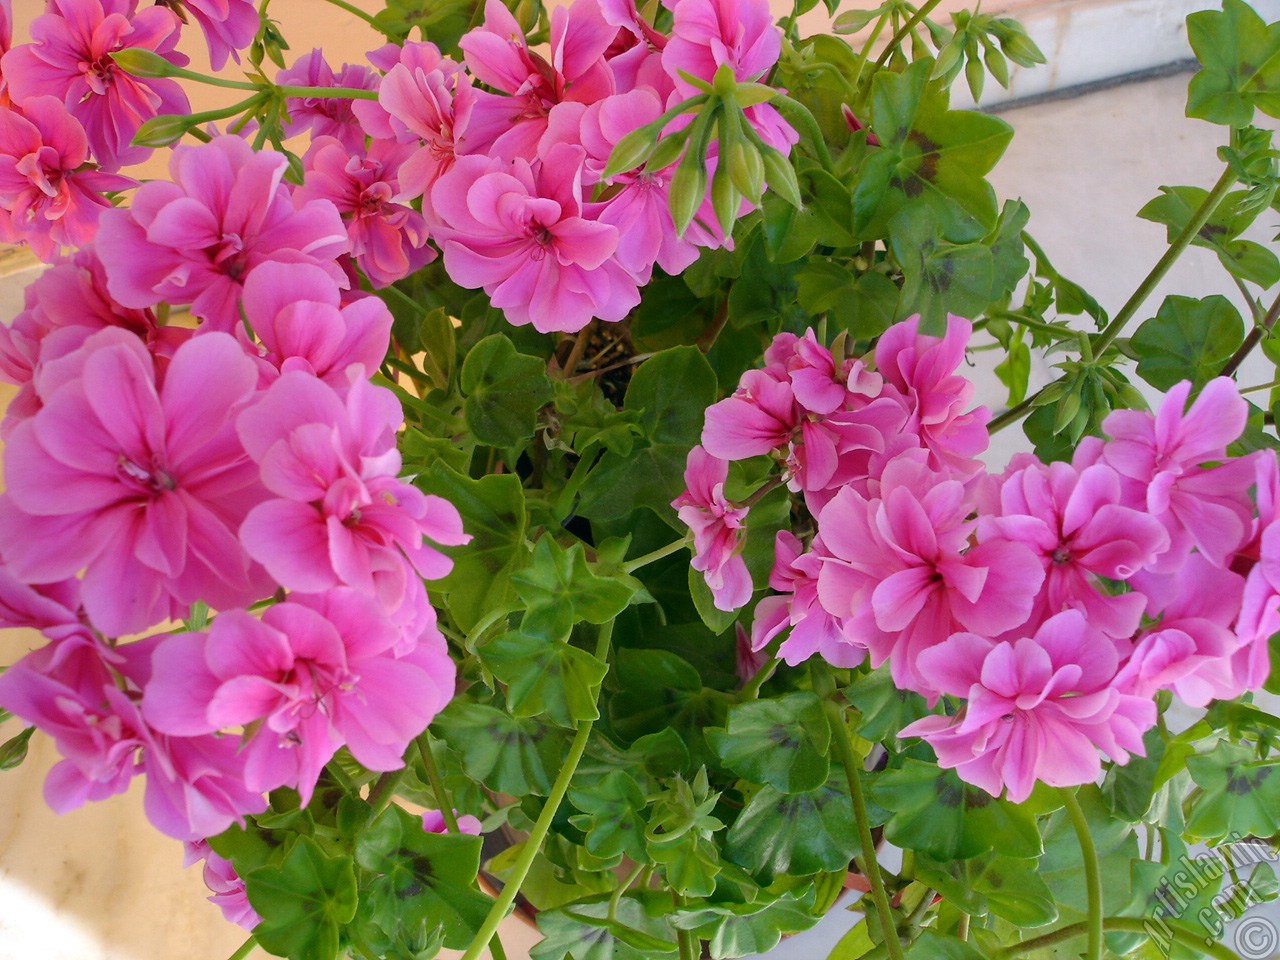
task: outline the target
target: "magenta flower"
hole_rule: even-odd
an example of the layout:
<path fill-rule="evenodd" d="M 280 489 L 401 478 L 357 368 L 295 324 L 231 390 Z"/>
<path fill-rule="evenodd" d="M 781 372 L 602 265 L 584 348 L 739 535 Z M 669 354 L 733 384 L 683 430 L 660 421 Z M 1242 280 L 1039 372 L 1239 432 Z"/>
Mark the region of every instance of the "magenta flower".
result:
<path fill-rule="evenodd" d="M 245 282 L 243 302 L 245 317 L 260 342 L 263 359 L 277 371 L 298 370 L 320 378 L 336 390 L 343 391 L 352 383 L 348 368 L 356 364 L 358 379 L 368 380 L 382 363 L 389 347 L 392 316 L 384 303 L 378 297 L 362 295 L 343 306 L 339 289 L 327 272 L 313 264 L 266 262 Z"/>
<path fill-rule="evenodd" d="M 58 100 L 50 95 L 27 98 L 20 114 L 14 110 L 0 110 L 0 205 L 9 214 L 11 226 L 42 260 L 53 260 L 60 247 L 81 247 L 91 242 L 97 230 L 100 212 L 113 206 L 104 194 L 137 186 L 131 178 L 101 172 L 88 163 L 88 145 L 83 128 Z"/>
<path fill-rule="evenodd" d="M 268 608 L 260 620 L 240 610 L 219 614 L 208 633 L 180 634 L 162 640 L 153 657 L 153 675 L 143 698 L 144 715 L 157 729 L 181 737 L 262 723 L 244 737 L 245 783 L 251 790 L 266 791 L 282 785 L 295 786 L 307 803 L 323 766 L 344 743 L 359 762 L 373 770 L 400 768 L 404 750 L 453 695 L 454 669 L 442 642 L 420 644 L 400 658 L 394 655 L 399 633 L 382 616 L 372 600 L 344 587 L 318 596 L 297 596 Z"/>
<path fill-rule="evenodd" d="M 844 628 L 868 646 L 873 667 L 889 659 L 896 684 L 934 698 L 939 691 L 920 667 L 922 653 L 958 631 L 970 630 L 994 637 L 1025 622 L 1045 576 L 1042 567 L 1028 548 L 1019 543 L 991 541 L 968 546 L 974 523 L 966 519 L 971 510 L 963 484 L 930 471 L 909 457 L 897 457 L 885 470 L 881 482 L 884 499 L 865 500 L 851 487 L 842 488 L 820 512 L 818 528 L 826 551 L 818 578 L 818 596 L 824 610 L 847 621 Z"/>
<path fill-rule="evenodd" d="M 702 443 L 711 454 L 727 460 L 737 460 L 768 453 L 789 443 L 793 432 L 800 424 L 802 413 L 795 401 L 794 393 L 784 371 L 767 370 L 749 370 L 744 373 L 734 394 L 707 409 L 702 434 Z"/>
<path fill-rule="evenodd" d="M 477 92 L 472 108 L 470 149 L 505 158 L 531 160 L 536 156 L 539 141 L 547 129 L 547 118 L 553 106 L 564 101 L 592 103 L 614 93 L 613 78 L 604 57 L 618 30 L 602 18 L 596 0 L 576 0 L 569 8 L 557 7 L 551 12 L 550 63 L 529 49 L 522 30 L 502 0 L 486 0 L 484 24 L 468 32 L 459 42 L 473 77 L 506 95 Z M 492 131 L 495 139 L 480 136 L 480 130 Z"/>
<path fill-rule="evenodd" d="M 1170 539 L 1161 523 L 1149 515 L 1122 505 L 1120 478 L 1111 468 L 1100 464 L 1078 471 L 1065 462 L 1029 467 L 1007 476 L 1000 489 L 1002 515 L 979 519 L 984 542 L 998 538 L 1027 545 L 1037 557 L 1046 576 L 1030 618 L 1034 624 L 1068 608 L 1080 608 L 1092 624 L 1114 638 L 1129 638 L 1136 630 L 1147 599 L 1140 593 L 1111 594 L 1102 588 L 1097 578 L 1126 581 L 1166 550 Z"/>
<path fill-rule="evenodd" d="M 125 331 L 113 328 L 97 332 L 84 343 L 81 375 L 59 387 L 36 415 L 18 424 L 10 435 L 5 463 L 6 494 L 0 500 L 0 549 L 16 575 L 32 583 L 60 580 L 83 570 L 82 601 L 92 623 L 110 637 L 142 630 L 199 599 L 219 608 L 250 603 L 269 590 L 234 536 L 244 513 L 261 498 L 256 469 L 238 442 L 230 415 L 251 396 L 257 379 L 254 365 L 229 335 L 195 337 L 177 350 L 162 386 L 156 386 L 153 361 L 141 342 Z"/>
<path fill-rule="evenodd" d="M 135 0 L 48 0 L 47 12 L 36 18 L 30 28 L 33 42 L 8 51 L 1 64 L 13 101 L 19 105 L 36 96 L 51 95 L 61 99 L 69 112 L 84 126 L 93 155 L 104 167 L 112 169 L 144 160 L 150 150 L 130 145 L 134 135 L 145 121 L 160 114 L 185 114 L 191 111 L 185 94 L 175 80 L 163 78 L 149 79 L 134 77 L 116 65 L 110 54 L 129 48 L 144 48 L 181 67 L 189 60 L 175 49 L 181 23 L 173 12 L 161 6 L 149 6 L 135 13 Z"/>
<path fill-rule="evenodd" d="M 635 278 L 613 257 L 618 241 L 617 228 L 582 217 L 580 172 L 583 150 L 559 144 L 536 169 L 521 158 L 510 163 L 478 157 L 464 157 L 438 179 L 432 191 L 432 205 L 442 225 L 435 231 L 444 251 L 445 266 L 451 278 L 463 287 L 482 287 L 513 325 L 532 323 L 539 332 L 581 330 L 594 316 L 609 321 L 621 320 L 641 299 Z"/>
<path fill-rule="evenodd" d="M 421 814 L 424 832 L 444 834 L 449 832 L 443 813 L 438 810 L 426 810 Z M 481 821 L 474 816 L 467 814 L 459 815 L 455 809 L 454 813 L 459 833 L 477 836 L 481 834 Z"/>
<path fill-rule="evenodd" d="M 1238 458 L 1214 467 L 1201 466 L 1208 462 L 1226 460 L 1226 446 L 1238 437 L 1246 424 L 1247 406 L 1228 377 L 1209 381 L 1189 409 L 1184 412 L 1191 385 L 1185 380 L 1169 390 L 1155 415 L 1133 410 L 1114 410 L 1103 423 L 1103 431 L 1112 438 L 1103 448 L 1102 459 L 1129 482 L 1135 496 L 1145 502 L 1146 510 L 1166 527 L 1171 539 L 1170 549 L 1156 564 L 1160 573 L 1174 570 L 1194 547 L 1220 567 L 1251 535 L 1252 504 L 1247 491 L 1256 478 L 1251 458 Z"/>
<path fill-rule="evenodd" d="M 206 899 L 220 908 L 226 920 L 251 931 L 262 919 L 248 902 L 244 881 L 236 872 L 232 863 L 214 852 L 204 839 L 184 842 L 184 868 L 205 859 L 202 877 L 206 886 L 213 894 Z"/>
<path fill-rule="evenodd" d="M 204 35 L 208 49 L 211 68 L 216 71 L 222 70 L 229 56 L 239 64 L 238 51 L 248 46 L 254 39 L 260 25 L 260 19 L 253 0 L 159 0 L 163 4 L 172 8 L 181 17 L 185 14 L 195 19 Z"/>
<path fill-rule="evenodd" d="M 230 332 L 240 323 L 238 304 L 244 283 L 256 268 L 269 261 L 323 265 L 343 287 L 347 278 L 331 261 L 348 248 L 348 236 L 335 207 L 324 199 L 296 205 L 281 180 L 287 165 L 284 155 L 271 151 L 256 152 L 239 137 L 227 135 L 204 145 L 175 147 L 170 166 L 173 182 L 151 181 L 139 189 L 129 209 L 108 211 L 102 216 L 99 253 L 107 269 L 110 292 L 121 304 L 141 309 L 165 300 L 177 304 L 190 303 L 192 313 L 204 320 L 207 328 Z"/>
<path fill-rule="evenodd" d="M 964 413 L 973 396 L 974 386 L 955 371 L 963 361 L 972 326 L 968 320 L 949 315 L 946 335 L 942 339 L 918 333 L 919 317 L 915 316 L 890 328 L 880 337 L 875 350 L 876 367 L 888 384 L 895 388 L 903 398 L 909 413 L 908 428 L 919 434 L 921 443 L 930 453 L 930 466 L 934 469 L 946 469 L 967 477 L 981 470 L 981 463 L 974 459 L 985 450 L 989 442 L 986 424 L 991 414 L 984 406 Z"/>
<path fill-rule="evenodd" d="M 1153 701 L 1117 691 L 1113 685 L 1119 660 L 1113 643 L 1089 626 L 1081 612 L 1070 609 L 1044 622 L 1033 636 L 1001 643 L 970 633 L 958 633 L 919 656 L 919 667 L 943 693 L 968 700 L 958 716 L 928 716 L 905 727 L 899 736 L 921 736 L 935 748 L 940 766 L 955 769 L 961 778 L 998 797 L 1007 787 L 1009 800 L 1018 804 L 1028 797 L 1037 779 L 1055 787 L 1091 783 L 1102 773 L 1098 749 L 1117 763 L 1126 763 L 1130 754 L 1145 755 L 1141 734 L 1156 721 Z"/>
<path fill-rule="evenodd" d="M 416 576 L 433 580 L 448 573 L 453 563 L 423 539 L 445 544 L 467 543 L 456 508 L 441 498 L 427 495 L 394 477 L 401 464 L 394 433 L 404 417 L 393 394 L 363 381 L 353 382 L 344 397 L 325 383 L 301 371 L 287 371 L 238 419 L 237 428 L 248 452 L 261 467 L 262 482 L 275 497 L 255 506 L 241 526 L 240 537 L 249 553 L 285 588 L 314 594 L 344 584 L 378 599 L 388 615 L 415 599 L 410 584 Z"/>
<path fill-rule="evenodd" d="M 313 137 L 333 137 L 352 153 L 363 153 L 366 138 L 352 107 L 353 100 L 349 98 L 312 97 L 289 97 L 286 101 L 289 119 L 285 126 L 286 136 L 294 136 L 309 130 Z M 281 85 L 320 87 L 345 87 L 374 90 L 378 88 L 378 79 L 367 66 L 343 64 L 337 73 L 325 60 L 319 48 L 297 59 L 291 67 L 278 72 L 276 82 Z"/>
<path fill-rule="evenodd" d="M 349 148 L 330 136 L 315 139 L 305 159 L 306 173 L 304 185 L 294 192 L 295 199 L 301 204 L 320 199 L 331 201 L 347 222 L 351 253 L 374 287 L 384 287 L 416 271 L 436 258 L 436 251 L 428 245 L 427 225 L 423 216 L 408 206 L 392 201 L 401 192 L 399 174 L 404 164 L 416 151 L 412 145 L 386 140 L 374 140 L 366 155 L 361 148 Z"/>
<path fill-rule="evenodd" d="M 746 507 L 737 507 L 725 499 L 724 487 L 727 477 L 728 463 L 710 455 L 699 445 L 689 452 L 684 478 L 688 488 L 672 502 L 681 521 L 689 526 L 694 538 L 693 569 L 702 572 L 718 609 L 729 611 L 737 609 L 747 603 L 753 590 L 752 579 L 740 554 L 745 538 L 744 521 L 748 511 Z"/>

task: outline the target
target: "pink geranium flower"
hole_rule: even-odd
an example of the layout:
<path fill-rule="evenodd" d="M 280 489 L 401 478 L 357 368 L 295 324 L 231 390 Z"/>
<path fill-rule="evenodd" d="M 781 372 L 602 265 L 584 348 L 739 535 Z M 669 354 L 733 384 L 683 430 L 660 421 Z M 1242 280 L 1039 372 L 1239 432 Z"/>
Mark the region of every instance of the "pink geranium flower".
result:
<path fill-rule="evenodd" d="M 449 572 L 453 561 L 423 541 L 458 545 L 471 539 L 462 530 L 460 515 L 451 504 L 394 478 L 400 464 L 394 433 L 404 418 L 394 394 L 357 379 L 343 395 L 313 376 L 300 371 L 286 371 L 236 422 L 246 449 L 261 468 L 262 482 L 274 496 L 251 510 L 239 532 L 246 548 L 285 588 L 312 593 L 347 584 L 380 601 L 388 614 L 415 600 L 410 585 L 415 576 L 434 580 Z"/>
<path fill-rule="evenodd" d="M 1189 409 L 1185 409 L 1191 386 L 1188 380 L 1171 387 L 1154 416 L 1143 411 L 1115 410 L 1103 421 L 1103 430 L 1111 439 L 1102 449 L 1101 458 L 1129 482 L 1130 494 L 1168 529 L 1171 547 L 1156 565 L 1160 573 L 1175 570 L 1193 547 L 1218 566 L 1225 565 L 1237 549 L 1251 537 L 1252 506 L 1247 490 L 1255 482 L 1255 469 L 1251 458 L 1238 458 L 1216 466 L 1202 466 L 1207 463 L 1226 460 L 1226 446 L 1238 437 L 1245 426 L 1247 406 L 1228 377 L 1209 381 Z"/>
<path fill-rule="evenodd" d="M 14 102 L 21 105 L 34 96 L 52 95 L 62 100 L 68 111 L 82 123 L 95 158 L 105 167 L 112 169 L 146 159 L 148 148 L 131 146 L 131 140 L 144 121 L 161 114 L 189 114 L 187 97 L 175 80 L 163 78 L 144 79 L 132 76 L 116 65 L 110 54 L 129 48 L 147 49 L 177 66 L 185 66 L 189 60 L 175 49 L 180 25 L 177 15 L 162 6 L 150 6 L 135 12 L 136 0 L 49 0 L 46 11 L 31 23 L 32 43 L 16 47 L 4 55 L 2 66 Z"/>
<path fill-rule="evenodd" d="M 0 205 L 9 215 L 11 226 L 40 259 L 53 260 L 60 247 L 82 247 L 90 242 L 97 230 L 99 214 L 113 205 L 104 194 L 136 186 L 131 178 L 101 172 L 88 163 L 88 145 L 83 128 L 56 97 L 39 96 L 26 99 L 20 112 L 0 109 Z"/>
<path fill-rule="evenodd" d="M 355 364 L 361 381 L 370 378 L 382 363 L 389 347 L 392 316 L 381 299 L 363 295 L 343 305 L 340 291 L 327 271 L 311 264 L 266 262 L 244 284 L 244 315 L 261 345 L 260 349 L 249 343 L 248 350 L 258 350 L 263 359 L 277 371 L 301 370 L 323 380 L 336 390 L 343 391 L 351 384 L 350 369 Z"/>
<path fill-rule="evenodd" d="M 229 57 L 240 63 L 238 51 L 245 48 L 253 41 L 260 26 L 260 19 L 253 0 L 159 0 L 162 4 L 171 7 L 180 17 L 189 16 L 195 19 L 204 35 L 209 52 L 210 64 L 214 71 L 221 70 Z"/>
<path fill-rule="evenodd" d="M 703 573 L 717 608 L 726 611 L 738 609 L 750 599 L 753 587 L 750 575 L 740 554 L 744 542 L 747 508 L 735 506 L 725 499 L 724 487 L 727 477 L 728 463 L 710 455 L 699 445 L 690 451 L 684 476 L 687 489 L 672 502 L 681 521 L 689 526 L 694 538 L 693 569 Z"/>
<path fill-rule="evenodd" d="M 110 637 L 141 630 L 201 599 L 216 607 L 243 605 L 262 596 L 265 585 L 234 536 L 244 513 L 261 498 L 256 469 L 238 442 L 229 416 L 250 397 L 258 378 L 253 364 L 229 335 L 193 338 L 177 350 L 162 386 L 156 386 L 153 360 L 139 339 L 113 327 L 96 333 L 85 342 L 80 375 L 59 387 L 37 414 L 16 426 L 8 439 L 5 463 L 6 494 L 0 501 L 0 550 L 17 575 L 30 582 L 51 582 L 83 572 L 82 600 L 92 623 Z"/>
<path fill-rule="evenodd" d="M 1057 787 L 1092 783 L 1101 773 L 1098 749 L 1117 763 L 1126 763 L 1130 754 L 1145 755 L 1141 734 L 1155 722 L 1155 704 L 1149 699 L 1118 691 L 1113 685 L 1119 661 L 1114 644 L 1089 625 L 1082 613 L 1071 609 L 1046 620 L 1031 637 L 1001 643 L 970 633 L 959 633 L 919 655 L 920 668 L 942 692 L 968 701 L 957 716 L 928 716 L 905 727 L 899 736 L 921 736 L 935 748 L 940 766 L 955 769 L 960 777 L 997 797 L 1007 788 L 1009 800 L 1018 804 L 1027 798 L 1037 780 Z"/>
<path fill-rule="evenodd" d="M 398 631 L 385 620 L 373 600 L 342 587 L 318 596 L 297 596 L 267 609 L 260 620 L 239 610 L 218 615 L 208 633 L 181 634 L 162 640 L 153 657 L 153 675 L 142 700 L 146 718 L 158 729 L 176 736 L 191 736 L 263 722 L 244 738 L 245 782 L 250 789 L 264 791 L 283 785 L 295 786 L 307 803 L 323 767 L 344 743 L 359 762 L 373 770 L 390 770 L 402 766 L 403 751 L 453 695 L 454 669 L 440 636 L 397 658 Z"/>
<path fill-rule="evenodd" d="M 619 240 L 617 228 L 582 217 L 580 172 L 583 150 L 560 144 L 536 168 L 521 158 L 511 162 L 474 156 L 464 157 L 438 179 L 432 191 L 432 205 L 442 225 L 435 231 L 444 251 L 445 266 L 451 278 L 463 287 L 481 287 L 512 324 L 531 324 L 539 331 L 578 331 L 594 317 L 612 321 L 621 320 L 641 299 L 635 278 L 613 257 Z"/>
<path fill-rule="evenodd" d="M 438 810 L 425 810 L 422 815 L 423 830 L 431 833 L 444 834 L 449 832 L 443 813 Z M 459 833 L 475 836 L 481 835 L 481 821 L 474 816 L 467 814 L 459 815 L 456 810 L 454 811 Z"/>
<path fill-rule="evenodd" d="M 288 120 L 285 125 L 286 136 L 294 136 L 309 130 L 313 137 L 333 137 L 352 153 L 362 153 L 365 145 L 365 136 L 352 106 L 352 98 L 287 97 Z M 314 49 L 297 59 L 291 67 L 278 72 L 276 82 L 281 85 L 377 89 L 377 77 L 367 66 L 344 64 L 336 73 L 326 61 L 320 49 Z"/>
<path fill-rule="evenodd" d="M 348 237 L 335 206 L 325 199 L 296 205 L 281 180 L 287 165 L 284 155 L 271 151 L 256 152 L 240 137 L 224 135 L 205 145 L 175 147 L 170 166 L 173 182 L 151 181 L 139 189 L 129 209 L 108 211 L 102 216 L 99 252 L 106 267 L 111 294 L 124 305 L 143 309 L 164 300 L 177 304 L 190 304 L 192 313 L 204 320 L 207 328 L 229 332 L 240 323 L 238 303 L 244 283 L 256 268 L 269 261 L 323 265 L 343 287 L 347 278 L 331 261 L 348 248 Z"/>
<path fill-rule="evenodd" d="M 203 879 L 206 886 L 213 894 L 206 899 L 220 908 L 226 920 L 251 931 L 262 919 L 248 902 L 244 881 L 236 872 L 232 863 L 214 852 L 204 839 L 184 842 L 184 868 L 204 859 Z"/>
<path fill-rule="evenodd" d="M 1127 580 L 1154 561 L 1167 548 L 1170 537 L 1156 518 L 1121 504 L 1121 480 L 1112 469 L 1100 463 L 1080 471 L 1063 462 L 1028 467 L 1005 478 L 1000 490 L 1002 515 L 979 519 L 984 541 L 998 538 L 1024 544 L 1035 553 L 1046 575 L 1030 619 L 1035 624 L 1067 608 L 1080 608 L 1092 624 L 1114 638 L 1129 638 L 1137 628 L 1147 598 L 1136 592 L 1112 595 L 1096 579 Z"/>
<path fill-rule="evenodd" d="M 401 193 L 400 172 L 404 164 L 416 152 L 413 145 L 375 139 L 366 153 L 360 148 L 349 148 L 330 136 L 316 138 L 304 161 L 306 172 L 304 184 L 294 192 L 299 204 L 319 199 L 331 201 L 347 222 L 351 253 L 374 287 L 384 287 L 416 271 L 436 258 L 436 251 L 428 245 L 427 225 L 423 216 L 410 207 L 393 201 Z"/>

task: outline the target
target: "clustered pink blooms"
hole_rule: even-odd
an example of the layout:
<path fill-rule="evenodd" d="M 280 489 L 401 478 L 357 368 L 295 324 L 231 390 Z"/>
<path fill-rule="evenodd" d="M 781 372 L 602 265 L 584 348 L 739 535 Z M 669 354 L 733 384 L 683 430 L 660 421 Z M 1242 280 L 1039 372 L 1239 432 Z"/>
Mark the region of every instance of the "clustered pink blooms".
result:
<path fill-rule="evenodd" d="M 1156 413 L 1118 409 L 1102 423 L 1107 438 L 1086 438 L 1069 464 L 1020 455 L 1002 475 L 991 475 L 977 458 L 987 446 L 986 409 L 970 409 L 973 386 L 958 372 L 971 330 L 968 321 L 950 316 L 943 338 L 921 335 L 915 317 L 884 332 L 871 358 L 846 357 L 843 338 L 829 350 L 812 335 L 780 334 L 766 352 L 764 369 L 747 371 L 735 393 L 707 410 L 701 445 L 689 455 L 685 491 L 673 504 L 693 534 L 695 561 L 721 610 L 748 604 L 755 589 L 742 558 L 750 511 L 724 494 L 729 461 L 768 456 L 807 517 L 805 540 L 785 530 L 777 534 L 769 594 L 756 604 L 750 646 L 757 653 L 781 636 L 777 654 L 792 666 L 816 654 L 840 667 L 887 664 L 896 684 L 936 703 L 944 695 L 959 709 L 923 718 L 900 732 L 928 739 L 943 766 L 992 793 L 1021 802 L 1039 780 L 1059 787 L 1094 781 L 1100 770 L 1099 751 L 1118 764 L 1143 751 L 1142 734 L 1156 722 L 1154 694 L 1168 688 L 1193 707 L 1260 688 L 1268 673 L 1267 639 L 1280 628 L 1280 469 L 1271 450 L 1230 458 L 1226 449 L 1243 431 L 1247 407 L 1228 378 L 1209 381 L 1188 408 L 1189 382 L 1171 388 Z"/>
<path fill-rule="evenodd" d="M 174 153 L 175 183 L 153 182 L 73 256 L 61 258 L 31 287 L 26 309 L 0 339 L 0 375 L 21 387 L 5 418 L 5 493 L 0 499 L 0 625 L 34 627 L 49 641 L 0 675 L 0 704 L 53 736 L 64 758 L 49 775 L 45 797 L 58 812 L 120 792 L 138 775 L 145 776 L 147 814 L 161 831 L 189 842 L 209 837 L 266 806 L 265 792 L 287 785 L 309 798 L 324 765 L 341 746 L 373 771 L 399 768 L 407 747 L 453 695 L 455 670 L 423 583 L 448 573 L 452 562 L 432 545 L 467 542 L 457 509 L 400 478 L 396 434 L 404 418 L 394 394 L 369 382 L 388 351 L 392 317 L 381 299 L 349 289 L 347 234 L 332 200 L 296 198 L 280 179 L 285 157 L 223 137 Z M 242 887 L 211 858 L 205 872 L 225 908 L 245 920 Z M 190 618 L 197 603 L 215 612 L 208 628 L 163 633 L 163 622 Z M 163 322 L 174 302 L 192 304 L 195 329 Z M 36 108 L 58 106 L 54 98 L 36 98 Z"/>

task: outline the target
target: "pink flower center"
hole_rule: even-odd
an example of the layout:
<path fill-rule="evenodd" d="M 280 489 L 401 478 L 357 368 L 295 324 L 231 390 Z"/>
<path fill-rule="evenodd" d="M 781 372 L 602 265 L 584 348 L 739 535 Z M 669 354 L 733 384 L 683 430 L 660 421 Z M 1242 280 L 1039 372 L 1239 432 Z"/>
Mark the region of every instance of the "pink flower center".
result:
<path fill-rule="evenodd" d="M 113 83 L 116 66 L 114 61 L 109 54 L 105 54 L 91 62 L 80 62 L 79 68 L 92 92 L 97 95 L 105 94 L 108 86 Z"/>
<path fill-rule="evenodd" d="M 129 481 L 148 497 L 154 497 L 164 490 L 172 490 L 176 488 L 176 482 L 165 471 L 154 466 L 147 468 L 135 463 L 122 455 L 117 460 L 117 471 L 121 478 Z"/>
<path fill-rule="evenodd" d="M 212 262 L 221 268 L 223 272 L 233 280 L 238 279 L 247 267 L 247 251 L 244 241 L 238 234 L 226 233 L 221 236 L 219 244 L 212 248 Z"/>

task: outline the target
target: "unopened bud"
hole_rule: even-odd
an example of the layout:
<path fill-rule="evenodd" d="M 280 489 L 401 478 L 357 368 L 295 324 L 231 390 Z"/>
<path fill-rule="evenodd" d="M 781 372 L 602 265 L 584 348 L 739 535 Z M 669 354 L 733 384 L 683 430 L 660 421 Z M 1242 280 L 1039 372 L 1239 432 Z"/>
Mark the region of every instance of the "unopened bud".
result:
<path fill-rule="evenodd" d="M 732 183 L 739 193 L 754 205 L 759 203 L 764 187 L 764 166 L 756 147 L 740 138 L 729 147 L 725 160 Z"/>
<path fill-rule="evenodd" d="M 28 749 L 28 742 L 36 727 L 30 726 L 14 737 L 0 745 L 0 770 L 7 770 L 17 767 L 25 759 Z"/>
<path fill-rule="evenodd" d="M 756 144 L 757 148 L 763 164 L 766 180 L 770 188 L 787 202 L 798 209 L 803 207 L 797 175 L 789 160 L 778 151 L 766 144 Z"/>
<path fill-rule="evenodd" d="M 1001 48 L 1006 55 L 1017 64 L 1026 67 L 1047 62 L 1045 56 L 1027 34 L 1021 24 L 1009 18 L 999 18 L 992 22 L 993 32 L 998 37 Z"/>
<path fill-rule="evenodd" d="M 160 78 L 178 75 L 180 69 L 168 60 L 148 49 L 137 47 L 128 47 L 110 54 L 116 64 L 132 76 L 143 78 Z"/>
<path fill-rule="evenodd" d="M 700 157 L 692 144 L 677 168 L 671 182 L 669 196 L 669 207 L 678 236 L 683 234 L 705 199 L 707 191 L 707 176 L 705 166 L 705 158 Z"/>
<path fill-rule="evenodd" d="M 611 152 L 603 174 L 606 179 L 619 173 L 637 168 L 644 163 L 653 151 L 658 139 L 659 130 L 651 125 L 645 125 L 632 131 L 621 138 Z"/>
<path fill-rule="evenodd" d="M 752 82 L 738 84 L 734 96 L 735 101 L 742 109 L 770 101 L 779 95 L 780 91 L 765 84 Z"/>
<path fill-rule="evenodd" d="M 646 162 L 646 169 L 652 172 L 663 170 L 678 160 L 689 138 L 690 127 L 672 134 L 661 139 Z"/>
<path fill-rule="evenodd" d="M 733 182 L 726 164 L 722 162 L 718 166 L 712 179 L 711 189 L 712 207 L 724 236 L 731 236 L 741 203 L 741 195 Z"/>
<path fill-rule="evenodd" d="M 167 146 L 179 140 L 191 127 L 191 118 L 184 115 L 159 115 L 144 122 L 132 139 L 133 144 L 141 147 L 156 148 Z"/>

